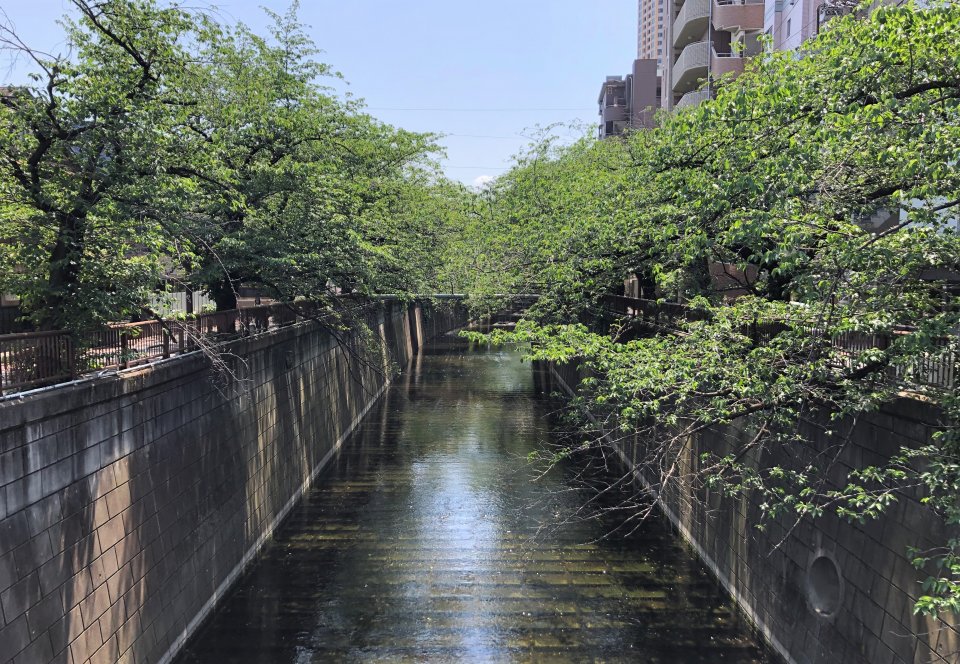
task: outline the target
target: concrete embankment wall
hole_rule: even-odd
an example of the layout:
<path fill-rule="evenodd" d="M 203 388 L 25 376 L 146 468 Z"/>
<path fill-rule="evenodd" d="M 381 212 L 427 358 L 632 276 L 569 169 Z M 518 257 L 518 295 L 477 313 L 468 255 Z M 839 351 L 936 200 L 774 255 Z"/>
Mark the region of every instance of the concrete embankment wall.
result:
<path fill-rule="evenodd" d="M 222 358 L 229 377 L 215 369 L 208 358 L 196 353 L 102 378 L 80 381 L 0 402 L 0 662 L 22 664 L 109 662 L 167 662 L 244 568 L 384 388 L 395 369 L 404 367 L 422 342 L 465 323 L 465 313 L 459 306 L 386 302 L 370 313 L 371 328 L 380 345 L 354 334 L 338 339 L 312 321 L 231 343 Z"/>
<path fill-rule="evenodd" d="M 787 662 L 802 664 L 916 664 L 960 662 L 960 632 L 953 616 L 947 622 L 916 615 L 913 608 L 927 574 L 912 567 L 907 547 L 926 548 L 943 545 L 950 534 L 942 521 L 919 501 L 919 495 L 903 493 L 883 517 L 860 524 L 847 522 L 830 513 L 814 521 L 767 521 L 767 529 L 759 530 L 763 498 L 751 492 L 731 499 L 687 479 L 672 482 L 660 493 L 667 517 L 724 586 L 765 639 Z M 806 449 L 768 450 L 756 464 L 796 468 L 805 463 L 816 463 L 837 486 L 850 469 L 882 464 L 904 444 L 915 448 L 929 443 L 938 414 L 934 407 L 911 399 L 903 399 L 857 421 L 832 422 L 826 417 L 802 423 Z M 703 452 L 724 455 L 752 436 L 742 428 L 727 426 L 707 432 L 690 441 L 679 461 L 682 477 L 695 478 Z M 642 475 L 645 442 L 634 437 L 618 444 L 622 458 Z M 581 379 L 576 366 L 551 366 L 551 374 L 561 391 L 574 389 Z M 649 486 L 660 478 L 639 477 Z"/>

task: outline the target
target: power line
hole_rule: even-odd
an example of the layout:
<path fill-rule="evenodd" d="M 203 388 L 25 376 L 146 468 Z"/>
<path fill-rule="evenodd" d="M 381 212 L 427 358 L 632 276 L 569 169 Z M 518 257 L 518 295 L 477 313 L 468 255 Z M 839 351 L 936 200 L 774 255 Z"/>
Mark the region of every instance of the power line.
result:
<path fill-rule="evenodd" d="M 528 137 L 518 135 L 508 136 L 486 135 L 461 134 L 455 133 L 445 133 L 441 132 L 441 138 L 450 137 L 463 137 L 468 138 L 491 139 L 522 140 L 529 140 Z"/>
<path fill-rule="evenodd" d="M 467 166 L 447 165 L 443 165 L 442 168 L 445 169 L 470 169 L 493 170 L 507 170 L 511 167 L 507 166 Z"/>
<path fill-rule="evenodd" d="M 581 107 L 575 108 L 442 108 L 438 107 L 410 108 L 388 107 L 368 107 L 364 110 L 375 111 L 421 111 L 444 112 L 535 112 L 558 111 L 577 111 L 594 110 Z"/>

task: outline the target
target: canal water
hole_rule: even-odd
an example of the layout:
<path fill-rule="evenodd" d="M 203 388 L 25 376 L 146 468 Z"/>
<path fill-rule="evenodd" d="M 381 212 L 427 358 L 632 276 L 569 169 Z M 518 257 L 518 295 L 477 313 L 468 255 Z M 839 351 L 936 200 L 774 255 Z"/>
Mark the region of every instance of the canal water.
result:
<path fill-rule="evenodd" d="M 706 571 L 660 520 L 653 519 L 627 537 L 601 537 L 617 524 L 600 518 L 555 525 L 584 500 L 562 468 L 535 482 L 525 456 L 553 434 L 552 403 L 535 389 L 535 369 L 514 350 L 476 346 L 451 336 L 427 348 L 381 399 L 276 534 L 275 541 L 185 647 L 177 663 L 305 664 L 311 662 L 528 662 L 756 663 L 769 661 Z"/>

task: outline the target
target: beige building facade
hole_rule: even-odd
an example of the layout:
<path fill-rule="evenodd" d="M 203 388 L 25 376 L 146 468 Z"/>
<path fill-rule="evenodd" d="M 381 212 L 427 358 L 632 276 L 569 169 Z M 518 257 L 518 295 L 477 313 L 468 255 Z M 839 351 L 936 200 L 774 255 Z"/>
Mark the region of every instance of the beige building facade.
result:
<path fill-rule="evenodd" d="M 656 60 L 658 76 L 662 71 L 664 60 L 664 50 L 666 30 L 666 17 L 670 0 L 638 0 L 638 42 L 637 59 L 646 60 Z"/>
<path fill-rule="evenodd" d="M 668 0 L 670 4 L 667 46 L 663 57 L 665 62 L 664 77 L 666 90 L 663 96 L 663 107 L 670 109 L 696 104 L 713 95 L 712 83 L 721 77 L 740 74 L 747 60 L 761 51 L 760 35 L 764 34 L 765 0 Z M 822 0 L 794 0 L 798 4 L 817 2 Z"/>
<path fill-rule="evenodd" d="M 641 129 L 653 126 L 655 113 L 662 104 L 660 98 L 659 75 L 656 59 L 636 59 L 633 63 L 630 74 L 623 76 L 608 76 L 601 87 L 598 99 L 600 121 L 599 126 L 599 138 L 605 138 L 620 135 L 629 129 Z"/>
<path fill-rule="evenodd" d="M 696 104 L 714 96 L 716 81 L 742 73 L 747 61 L 760 53 L 766 39 L 773 50 L 793 50 L 815 35 L 828 20 L 849 11 L 852 0 L 638 0 L 638 49 L 631 75 L 607 77 L 598 96 L 600 138 L 618 135 L 628 129 L 653 126 L 653 108 L 675 109 Z"/>
<path fill-rule="evenodd" d="M 856 0 L 665 0 L 668 4 L 665 21 L 665 43 L 662 55 L 664 88 L 662 107 L 669 109 L 692 105 L 711 97 L 714 93 L 713 84 L 723 76 L 735 76 L 743 71 L 746 61 L 760 53 L 765 39 L 772 50 L 795 50 L 805 41 L 815 36 L 829 20 L 852 10 Z"/>

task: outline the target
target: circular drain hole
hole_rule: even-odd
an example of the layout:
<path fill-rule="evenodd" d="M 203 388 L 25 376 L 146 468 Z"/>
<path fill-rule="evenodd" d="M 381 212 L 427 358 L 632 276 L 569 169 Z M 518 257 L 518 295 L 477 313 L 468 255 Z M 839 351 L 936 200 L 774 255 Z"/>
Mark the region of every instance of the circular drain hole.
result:
<path fill-rule="evenodd" d="M 809 569 L 807 576 L 808 596 L 811 607 L 818 615 L 829 616 L 835 613 L 840 606 L 841 598 L 842 583 L 838 567 L 833 560 L 825 556 L 820 556 L 814 560 Z"/>

